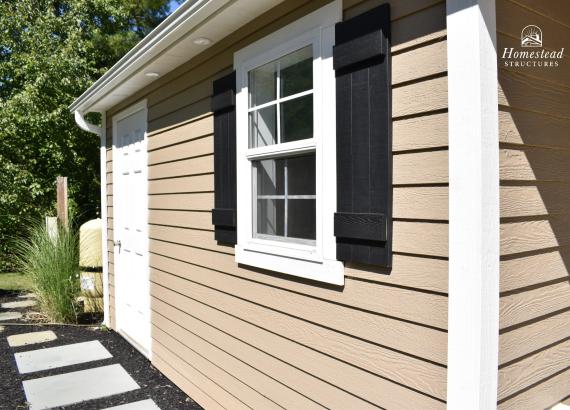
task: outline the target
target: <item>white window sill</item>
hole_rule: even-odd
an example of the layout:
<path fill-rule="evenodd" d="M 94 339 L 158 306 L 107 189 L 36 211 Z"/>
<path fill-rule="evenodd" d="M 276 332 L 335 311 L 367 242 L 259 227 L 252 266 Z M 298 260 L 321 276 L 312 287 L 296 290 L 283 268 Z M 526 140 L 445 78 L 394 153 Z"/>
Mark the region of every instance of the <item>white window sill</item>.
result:
<path fill-rule="evenodd" d="M 303 278 L 326 283 L 342 286 L 344 285 L 344 266 L 342 262 L 334 260 L 314 260 L 302 259 L 267 253 L 245 248 L 239 245 L 235 245 L 235 259 L 237 263 Z"/>

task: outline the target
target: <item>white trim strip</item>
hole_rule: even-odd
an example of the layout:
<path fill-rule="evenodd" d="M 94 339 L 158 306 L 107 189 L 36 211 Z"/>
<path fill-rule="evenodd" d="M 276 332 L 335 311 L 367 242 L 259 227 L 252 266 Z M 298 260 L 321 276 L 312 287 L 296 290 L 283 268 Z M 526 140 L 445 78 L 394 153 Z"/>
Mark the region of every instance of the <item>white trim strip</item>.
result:
<path fill-rule="evenodd" d="M 100 181 L 101 197 L 100 201 L 101 205 L 102 253 L 103 277 L 104 322 L 104 326 L 111 327 L 110 312 L 109 273 L 108 258 L 108 239 L 107 202 L 107 192 L 106 163 L 106 151 L 107 147 L 106 140 L 106 124 L 107 122 L 106 113 L 102 113 L 102 132 L 100 136 Z"/>
<path fill-rule="evenodd" d="M 449 304 L 447 400 L 449 409 L 494 409 L 497 405 L 499 304 L 499 216 L 498 96 L 495 7 L 495 0 L 448 0 L 447 5 L 448 88 L 449 110 Z"/>

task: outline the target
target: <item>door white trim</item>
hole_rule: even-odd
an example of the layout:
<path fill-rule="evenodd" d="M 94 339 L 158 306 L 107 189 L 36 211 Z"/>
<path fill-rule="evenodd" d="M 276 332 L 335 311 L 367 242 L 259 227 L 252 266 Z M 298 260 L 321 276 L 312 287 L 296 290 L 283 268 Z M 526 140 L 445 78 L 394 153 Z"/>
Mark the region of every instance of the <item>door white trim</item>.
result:
<path fill-rule="evenodd" d="M 495 409 L 497 404 L 499 327 L 499 273 L 500 236 L 498 94 L 496 38 L 495 0 L 448 0 L 446 4 L 447 12 L 447 36 L 449 124 L 449 286 L 447 404 L 449 409 Z"/>
<path fill-rule="evenodd" d="M 142 150 L 145 159 L 143 163 L 147 164 L 143 169 L 143 176 L 144 180 L 148 180 L 148 153 L 147 149 L 148 131 L 148 115 L 147 100 L 143 99 L 120 112 L 114 115 L 112 120 L 113 164 L 113 176 L 118 175 L 119 154 L 117 156 L 117 123 L 127 117 L 140 111 L 144 111 L 145 125 L 145 130 L 143 140 Z M 118 271 L 116 263 L 115 265 L 115 320 L 116 330 L 123 335 L 125 339 L 150 360 L 152 357 L 152 339 L 149 330 L 147 340 L 141 341 L 135 341 L 123 331 L 121 319 L 122 315 L 120 302 L 122 293 L 128 291 L 128 289 L 121 289 L 120 281 L 117 281 Z M 147 234 L 144 240 L 144 248 L 146 251 L 144 254 L 146 271 L 146 275 L 150 283 L 149 252 L 149 245 L 148 228 Z M 117 193 L 118 184 L 113 183 L 113 205 L 116 209 L 116 200 L 121 197 Z M 148 297 L 148 311 L 147 317 L 149 321 L 149 328 L 151 327 L 150 320 L 150 291 Z M 148 207 L 146 205 L 143 215 L 148 227 Z M 148 205 L 148 182 L 145 188 L 144 196 Z M 116 218 L 121 218 L 116 211 L 114 214 L 114 226 L 118 226 Z M 115 263 L 118 257 L 116 247 L 114 246 Z"/>
<path fill-rule="evenodd" d="M 108 243 L 107 198 L 107 178 L 106 174 L 107 156 L 107 133 L 106 124 L 107 120 L 105 111 L 102 114 L 102 123 L 100 137 L 100 186 L 101 216 L 102 265 L 103 281 L 104 320 L 103 322 L 105 326 L 110 327 L 110 311 L 109 278 Z"/>

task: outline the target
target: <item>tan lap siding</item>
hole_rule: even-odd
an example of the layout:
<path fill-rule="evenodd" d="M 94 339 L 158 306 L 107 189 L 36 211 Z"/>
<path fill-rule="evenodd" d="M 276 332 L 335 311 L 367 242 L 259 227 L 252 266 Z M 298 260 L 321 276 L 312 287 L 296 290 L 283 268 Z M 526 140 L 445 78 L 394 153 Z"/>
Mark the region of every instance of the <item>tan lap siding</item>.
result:
<path fill-rule="evenodd" d="M 567 136 L 570 125 L 570 67 L 567 57 L 558 68 L 526 69 L 505 67 L 499 58 L 499 112 L 501 199 L 501 275 L 499 407 L 505 409 L 530 409 L 550 407 L 570 395 L 570 249 L 570 141 Z M 541 2 L 533 0 L 497 0 L 497 27 L 500 58 L 504 47 L 520 48 L 520 31 L 528 24 L 538 25 L 543 31 L 544 48 L 551 50 L 567 47 L 570 42 L 570 8 L 565 2 Z"/>
<path fill-rule="evenodd" d="M 149 205 L 153 364 L 206 408 L 379 408 L 444 408 L 446 395 L 448 210 L 446 41 L 445 36 L 445 5 L 439 1 L 392 1 L 394 153 L 394 267 L 389 275 L 382 269 L 348 266 L 344 288 L 331 287 L 235 265 L 232 247 L 218 246 L 214 239 L 210 210 L 213 206 L 213 126 L 210 104 L 212 80 L 231 70 L 234 52 L 326 3 L 326 1 L 288 0 L 112 110 L 114 114 L 141 98 L 149 99 Z M 383 2 L 377 1 L 344 0 L 345 18 L 355 15 Z"/>

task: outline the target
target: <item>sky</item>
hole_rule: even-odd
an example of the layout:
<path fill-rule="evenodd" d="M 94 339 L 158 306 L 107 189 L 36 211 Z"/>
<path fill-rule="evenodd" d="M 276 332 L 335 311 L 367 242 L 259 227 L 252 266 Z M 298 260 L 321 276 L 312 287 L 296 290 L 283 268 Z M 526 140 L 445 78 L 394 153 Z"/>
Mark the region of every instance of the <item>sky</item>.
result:
<path fill-rule="evenodd" d="M 180 4 L 175 0 L 171 0 L 169 3 L 169 5 L 170 13 L 174 12 L 179 6 Z M 181 4 L 184 1 L 180 1 Z"/>

